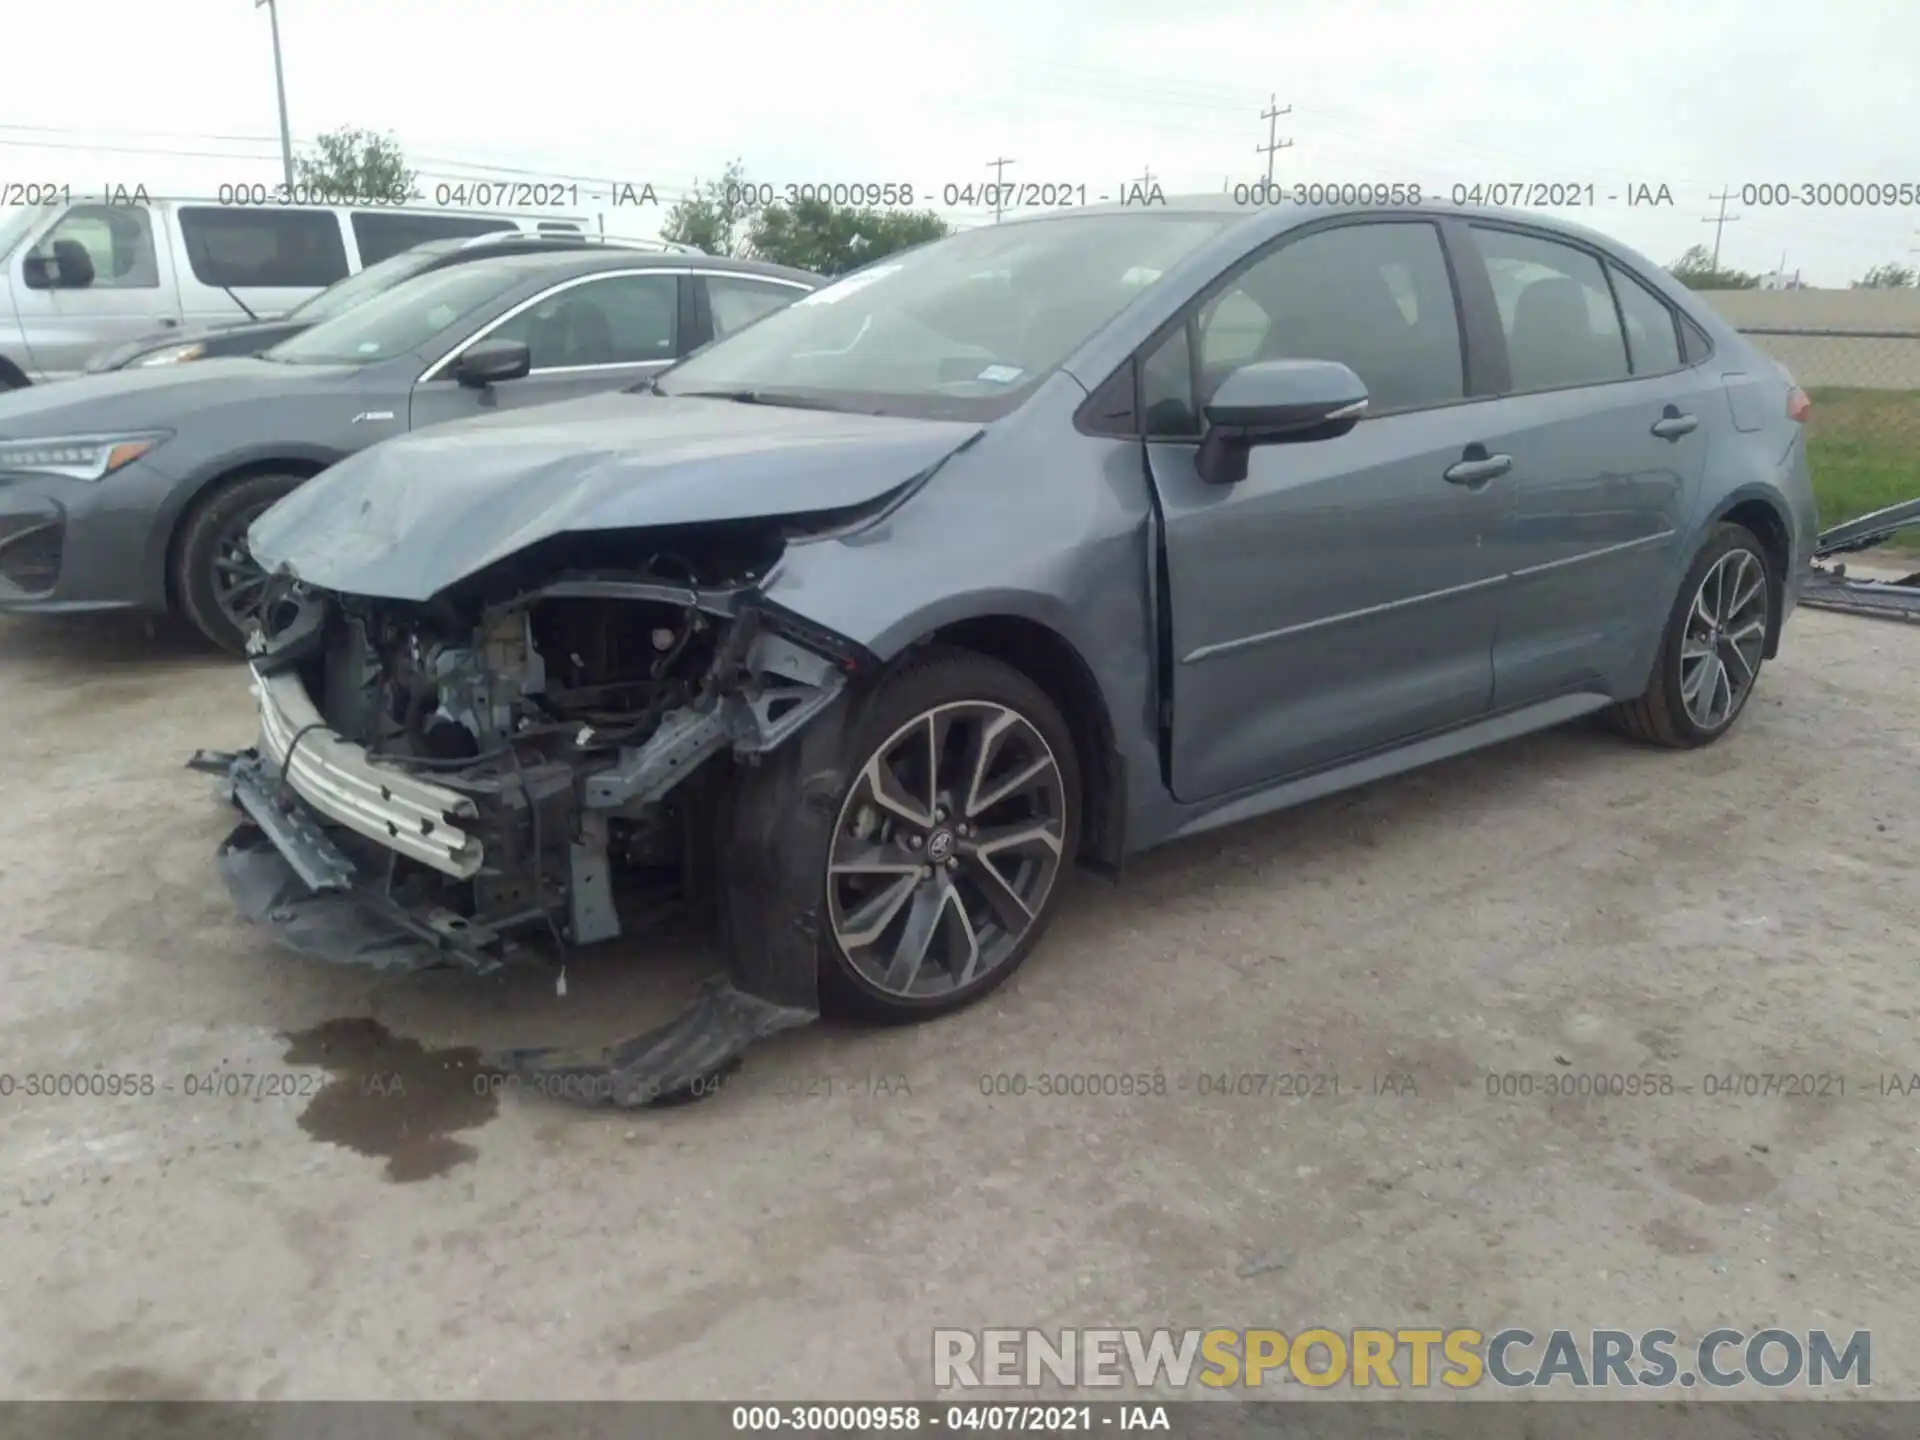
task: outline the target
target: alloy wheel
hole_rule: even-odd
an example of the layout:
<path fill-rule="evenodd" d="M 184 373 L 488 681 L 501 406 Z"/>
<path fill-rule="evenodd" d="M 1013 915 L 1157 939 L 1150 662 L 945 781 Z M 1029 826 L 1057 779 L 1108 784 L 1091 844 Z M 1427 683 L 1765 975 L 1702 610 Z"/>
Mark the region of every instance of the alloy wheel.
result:
<path fill-rule="evenodd" d="M 968 701 L 938 705 L 901 726 L 866 759 L 842 806 L 828 857 L 827 898 L 832 935 L 859 976 L 887 996 L 930 1001 L 972 986 L 1008 962 L 1043 912 L 1062 863 L 1068 799 L 1058 761 L 1038 728 L 1014 709 L 996 702 Z"/>
<path fill-rule="evenodd" d="M 263 504 L 238 514 L 221 532 L 215 545 L 211 568 L 211 588 L 216 605 L 229 623 L 244 632 L 247 626 L 258 614 L 264 600 L 269 575 L 252 556 L 247 543 L 247 534 L 252 524 L 270 506 Z"/>
<path fill-rule="evenodd" d="M 1714 731 L 1728 724 L 1744 702 L 1756 678 L 1764 649 L 1768 622 L 1766 574 L 1761 561 L 1748 549 L 1735 549 L 1722 556 L 1703 577 L 1687 617 L 1680 650 L 1680 696 L 1690 719 L 1703 730 Z"/>

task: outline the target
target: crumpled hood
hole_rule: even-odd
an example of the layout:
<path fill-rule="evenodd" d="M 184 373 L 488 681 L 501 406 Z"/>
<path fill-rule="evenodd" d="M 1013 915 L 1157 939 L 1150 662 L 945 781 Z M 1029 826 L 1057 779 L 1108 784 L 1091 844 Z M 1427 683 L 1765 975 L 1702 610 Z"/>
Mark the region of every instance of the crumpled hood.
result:
<path fill-rule="evenodd" d="M 257 561 L 327 590 L 389 599 L 423 601 L 470 575 L 555 535 L 814 513 L 854 506 L 879 498 L 933 467 L 981 432 L 970 422 L 907 420 L 711 400 L 617 392 L 445 425 L 379 444 L 342 461 L 291 494 L 256 521 L 248 540 Z"/>
<path fill-rule="evenodd" d="M 148 428 L 173 428 L 178 421 L 212 405 L 274 399 L 357 367 L 289 365 L 247 357 L 207 359 L 186 364 L 136 368 L 79 376 L 0 393 L 0 440 L 101 433 Z"/>

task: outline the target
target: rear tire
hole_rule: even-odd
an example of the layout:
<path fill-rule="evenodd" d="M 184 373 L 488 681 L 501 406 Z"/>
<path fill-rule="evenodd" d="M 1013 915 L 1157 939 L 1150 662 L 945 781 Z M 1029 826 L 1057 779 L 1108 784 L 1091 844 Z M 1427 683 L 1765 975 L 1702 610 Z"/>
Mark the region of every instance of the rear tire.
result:
<path fill-rule="evenodd" d="M 234 654 L 244 654 L 245 638 L 242 623 L 250 605 L 257 605 L 267 579 L 245 550 L 245 531 L 262 512 L 304 482 L 305 477 L 278 473 L 251 475 L 220 486 L 197 499 L 183 523 L 174 559 L 173 592 L 183 614 L 205 638 L 219 648 Z"/>
<path fill-rule="evenodd" d="M 1673 749 L 1696 748 L 1714 742 L 1732 728 L 1757 685 L 1777 591 L 1764 545 L 1752 532 L 1736 523 L 1722 523 L 1712 532 L 1687 571 L 1672 607 L 1647 691 L 1635 699 L 1616 704 L 1605 714 L 1615 730 L 1641 743 Z"/>

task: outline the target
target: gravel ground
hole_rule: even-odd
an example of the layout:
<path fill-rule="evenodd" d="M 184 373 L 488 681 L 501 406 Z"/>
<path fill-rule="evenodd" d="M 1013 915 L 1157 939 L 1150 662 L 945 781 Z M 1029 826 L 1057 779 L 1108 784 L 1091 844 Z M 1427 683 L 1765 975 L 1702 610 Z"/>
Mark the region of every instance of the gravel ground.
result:
<path fill-rule="evenodd" d="M 906 1397 L 929 1394 L 932 1326 L 1618 1327 L 1872 1329 L 1877 1396 L 1920 1397 L 1913 1214 L 1920 1096 L 1878 1094 L 1879 1077 L 1920 1071 L 1914 989 L 1920 629 L 1803 610 L 1735 734 L 1704 753 L 1662 755 L 1578 725 L 1165 850 L 1132 865 L 1118 889 L 1084 880 L 1027 970 L 980 1008 L 925 1028 L 878 1033 L 821 1025 L 767 1044 L 716 1098 L 673 1110 L 614 1115 L 473 1090 L 470 1046 L 611 1040 L 672 1014 L 694 988 L 702 957 L 690 943 L 576 966 L 567 979 L 362 976 L 283 957 L 232 915 L 210 858 L 229 821 L 182 761 L 193 748 L 251 742 L 241 673 L 138 621 L 0 622 L 1 1071 L 151 1076 L 151 1095 L 0 1099 L 0 1372 L 12 1397 Z M 1595 1102 L 1489 1097 L 1487 1078 L 1503 1073 L 1668 1073 L 1693 1093 Z M 1704 1078 L 1748 1072 L 1844 1076 L 1846 1096 L 1708 1098 Z M 1038 1096 L 1041 1075 L 1164 1075 L 1169 1093 L 1139 1099 Z M 1337 1095 L 1201 1096 L 1200 1074 L 1337 1076 Z M 981 1077 L 1025 1077 L 1026 1096 L 983 1096 Z"/>

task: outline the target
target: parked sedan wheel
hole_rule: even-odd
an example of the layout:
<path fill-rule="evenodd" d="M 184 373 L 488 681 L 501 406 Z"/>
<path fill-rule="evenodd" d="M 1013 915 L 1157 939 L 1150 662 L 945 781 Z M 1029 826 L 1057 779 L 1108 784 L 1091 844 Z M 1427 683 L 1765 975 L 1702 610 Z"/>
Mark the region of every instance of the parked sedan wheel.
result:
<path fill-rule="evenodd" d="M 1615 707 L 1611 714 L 1618 728 L 1635 739 L 1671 748 L 1690 748 L 1710 743 L 1730 729 L 1750 698 L 1762 667 L 1775 590 L 1766 553 L 1753 533 L 1732 523 L 1719 525 L 1689 568 L 1672 610 L 1650 686 L 1643 696 Z"/>
<path fill-rule="evenodd" d="M 245 628 L 264 598 L 267 576 L 248 551 L 246 536 L 250 525 L 269 507 L 304 481 L 303 477 L 260 473 L 217 488 L 198 501 L 183 526 L 175 557 L 174 592 L 185 615 L 205 637 L 221 648 L 236 654 L 244 652 Z"/>
<path fill-rule="evenodd" d="M 1080 798 L 1077 760 L 1068 728 L 1050 699 L 1022 674 L 982 656 L 950 652 L 904 670 L 875 697 L 855 730 L 835 824 L 826 849 L 822 980 L 829 996 L 874 1019 L 929 1019 L 976 1001 L 1011 976 L 1041 938 L 1077 846 Z"/>

